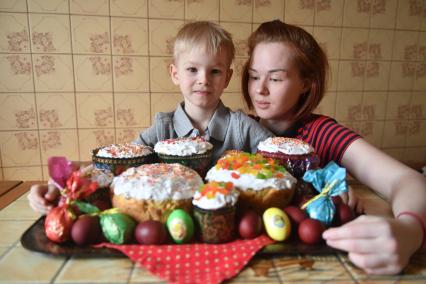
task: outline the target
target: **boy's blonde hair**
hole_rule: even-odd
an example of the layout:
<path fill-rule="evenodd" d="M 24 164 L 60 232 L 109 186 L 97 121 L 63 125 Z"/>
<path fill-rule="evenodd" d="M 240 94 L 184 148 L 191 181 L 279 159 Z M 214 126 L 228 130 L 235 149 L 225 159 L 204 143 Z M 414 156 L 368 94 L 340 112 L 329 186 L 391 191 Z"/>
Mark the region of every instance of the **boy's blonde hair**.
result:
<path fill-rule="evenodd" d="M 206 21 L 197 21 L 195 22 L 187 23 L 180 29 L 175 39 L 173 55 L 175 63 L 177 61 L 180 54 L 189 50 L 199 49 L 208 53 L 209 54 L 216 54 L 221 50 L 227 51 L 228 63 L 230 67 L 235 55 L 235 48 L 233 43 L 231 34 L 225 30 L 219 25 L 215 23 Z"/>

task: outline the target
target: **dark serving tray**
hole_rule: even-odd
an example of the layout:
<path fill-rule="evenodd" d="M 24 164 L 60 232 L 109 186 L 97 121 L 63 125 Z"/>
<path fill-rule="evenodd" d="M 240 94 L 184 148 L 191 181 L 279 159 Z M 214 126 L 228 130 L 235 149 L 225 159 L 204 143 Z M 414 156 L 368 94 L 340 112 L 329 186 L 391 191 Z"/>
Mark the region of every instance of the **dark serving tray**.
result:
<path fill-rule="evenodd" d="M 97 248 L 89 246 L 77 246 L 72 243 L 57 244 L 47 239 L 44 229 L 44 223 L 45 217 L 41 217 L 26 230 L 21 237 L 21 245 L 28 250 L 38 252 L 59 256 L 81 256 L 104 257 L 123 257 L 126 256 L 117 250 L 106 248 Z M 267 246 L 257 253 L 257 256 L 262 256 L 278 254 L 286 254 L 290 255 L 301 254 L 334 254 L 341 251 L 330 247 L 323 243 L 316 245 L 306 245 L 297 240 L 288 240 L 281 243 L 275 243 Z"/>

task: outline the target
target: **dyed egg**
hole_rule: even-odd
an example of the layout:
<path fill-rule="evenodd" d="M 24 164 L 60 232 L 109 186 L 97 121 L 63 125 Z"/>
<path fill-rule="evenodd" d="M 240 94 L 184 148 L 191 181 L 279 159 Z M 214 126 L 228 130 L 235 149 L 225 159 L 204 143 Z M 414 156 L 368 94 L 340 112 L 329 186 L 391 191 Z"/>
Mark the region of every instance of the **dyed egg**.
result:
<path fill-rule="evenodd" d="M 290 221 L 288 217 L 284 211 L 278 208 L 273 207 L 266 210 L 263 215 L 263 222 L 268 236 L 274 240 L 279 241 L 283 241 L 287 239 L 290 235 L 291 231 L 291 226 Z"/>
<path fill-rule="evenodd" d="M 194 232 L 194 224 L 192 219 L 190 215 L 185 211 L 181 209 L 175 209 L 169 216 L 166 223 L 169 233 L 171 237 L 175 242 L 179 244 L 186 243 L 191 240 Z"/>

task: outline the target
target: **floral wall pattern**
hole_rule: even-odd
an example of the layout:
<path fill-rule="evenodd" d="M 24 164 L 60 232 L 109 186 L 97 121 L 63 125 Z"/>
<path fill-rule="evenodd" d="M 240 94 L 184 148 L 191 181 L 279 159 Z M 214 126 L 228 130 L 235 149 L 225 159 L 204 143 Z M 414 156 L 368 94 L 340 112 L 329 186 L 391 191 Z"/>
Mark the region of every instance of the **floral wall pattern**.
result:
<path fill-rule="evenodd" d="M 367 140 L 403 162 L 414 166 L 426 164 L 426 0 L 89 0 L 0 0 L 0 179 L 37 180 L 47 178 L 46 158 L 52 155 L 64 155 L 72 160 L 89 161 L 91 150 L 102 145 L 133 140 L 141 129 L 148 128 L 156 112 L 172 110 L 181 99 L 178 89 L 172 84 L 166 69 L 171 62 L 172 45 L 175 34 L 181 25 L 190 20 L 209 20 L 218 22 L 232 33 L 237 49 L 233 78 L 222 98 L 224 103 L 234 109 L 242 108 L 240 85 L 241 69 L 246 59 L 247 46 L 245 41 L 251 32 L 263 21 L 278 19 L 301 26 L 314 35 L 326 52 L 330 60 L 331 76 L 327 93 L 317 112 L 332 116 L 345 125 L 361 133 Z"/>

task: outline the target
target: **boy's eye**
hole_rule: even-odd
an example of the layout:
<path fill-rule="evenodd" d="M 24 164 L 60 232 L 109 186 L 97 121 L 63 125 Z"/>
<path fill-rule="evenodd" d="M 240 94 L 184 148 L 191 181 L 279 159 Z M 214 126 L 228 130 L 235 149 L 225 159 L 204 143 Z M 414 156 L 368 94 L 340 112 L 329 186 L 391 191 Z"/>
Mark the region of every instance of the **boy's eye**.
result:
<path fill-rule="evenodd" d="M 219 69 L 214 69 L 210 72 L 213 74 L 220 74 L 222 71 Z"/>
<path fill-rule="evenodd" d="M 198 70 L 194 67 L 188 67 L 186 70 L 192 73 L 198 72 L 196 71 Z"/>

